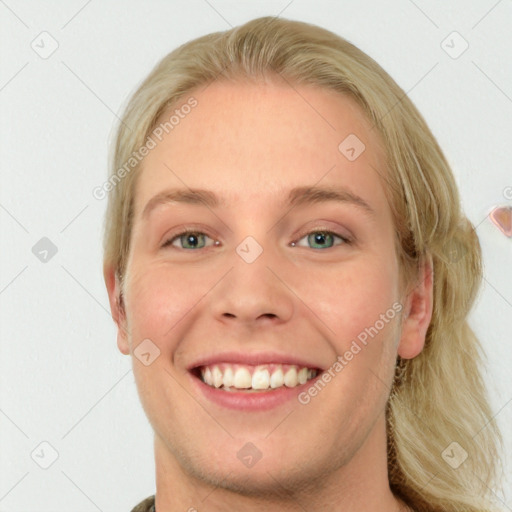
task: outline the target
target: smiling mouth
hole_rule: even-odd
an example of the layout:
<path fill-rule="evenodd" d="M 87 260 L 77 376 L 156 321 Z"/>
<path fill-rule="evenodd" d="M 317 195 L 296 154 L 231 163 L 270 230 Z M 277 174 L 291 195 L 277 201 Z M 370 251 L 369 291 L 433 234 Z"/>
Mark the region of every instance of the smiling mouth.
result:
<path fill-rule="evenodd" d="M 293 388 L 301 385 L 314 378 L 320 373 L 318 369 L 285 364 L 269 363 L 271 364 L 249 365 L 220 363 L 211 365 L 197 367 L 192 370 L 193 375 L 198 378 L 205 384 L 213 388 L 228 392 L 270 392 L 282 388 Z"/>

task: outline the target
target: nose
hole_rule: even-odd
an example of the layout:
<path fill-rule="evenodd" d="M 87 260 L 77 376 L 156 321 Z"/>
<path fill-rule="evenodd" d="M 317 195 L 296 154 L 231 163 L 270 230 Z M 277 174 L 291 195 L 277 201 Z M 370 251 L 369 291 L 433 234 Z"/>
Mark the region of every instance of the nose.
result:
<path fill-rule="evenodd" d="M 232 266 L 215 288 L 215 292 L 211 297 L 214 317 L 219 321 L 243 324 L 248 327 L 253 327 L 264 324 L 270 324 L 275 325 L 288 322 L 293 315 L 294 309 L 294 295 L 288 283 L 291 279 L 292 269 L 269 250 L 264 250 L 253 260 L 245 257 L 243 250 L 247 247 L 242 243 L 231 259 Z"/>

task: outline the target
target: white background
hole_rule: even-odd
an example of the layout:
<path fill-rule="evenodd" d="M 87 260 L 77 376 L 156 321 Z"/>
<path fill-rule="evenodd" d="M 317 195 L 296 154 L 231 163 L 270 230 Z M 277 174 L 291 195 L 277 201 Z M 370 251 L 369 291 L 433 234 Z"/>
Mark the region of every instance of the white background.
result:
<path fill-rule="evenodd" d="M 101 229 L 106 202 L 94 199 L 91 191 L 106 179 L 108 139 L 128 97 L 161 57 L 183 42 L 213 31 L 224 30 L 264 14 L 316 23 L 350 40 L 383 66 L 418 106 L 447 156 L 459 184 L 464 209 L 476 228 L 484 251 L 485 279 L 470 321 L 482 341 L 488 358 L 487 382 L 497 420 L 505 432 L 508 476 L 512 473 L 510 426 L 512 422 L 511 338 L 512 296 L 512 242 L 487 217 L 493 206 L 512 205 L 505 191 L 512 185 L 512 35 L 512 2 L 508 0 L 451 1 L 401 0 L 386 3 L 376 0 L 356 1 L 294 0 L 249 2 L 236 0 L 145 1 L 90 1 L 47 2 L 0 0 L 1 41 L 0 96 L 1 149 L 0 230 L 1 251 L 0 300 L 1 330 L 0 376 L 0 512 L 35 511 L 127 511 L 155 490 L 151 431 L 138 400 L 129 358 L 118 352 L 102 276 Z M 455 30 L 469 43 L 469 47 L 457 60 L 447 55 L 440 43 Z M 58 452 L 58 459 L 45 471 L 31 457 L 32 451 L 45 440 Z M 59 251 L 44 264 L 31 251 L 42 237 L 48 237 Z M 41 58 L 31 47 L 32 41 L 48 49 L 52 41 L 40 42 L 44 30 L 60 45 L 48 59 Z M 512 510 L 512 481 L 509 476 L 504 493 L 499 493 L 506 510 Z M 49 462 L 53 449 L 43 446 L 38 449 L 40 463 Z"/>

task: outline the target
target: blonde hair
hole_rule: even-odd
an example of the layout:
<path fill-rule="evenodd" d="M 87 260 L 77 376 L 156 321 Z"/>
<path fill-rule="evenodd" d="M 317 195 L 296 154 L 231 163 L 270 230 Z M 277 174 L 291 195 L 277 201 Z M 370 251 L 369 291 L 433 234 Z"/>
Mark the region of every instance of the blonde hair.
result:
<path fill-rule="evenodd" d="M 394 218 L 397 250 L 406 282 L 411 284 L 422 260 L 428 254 L 432 256 L 434 275 L 433 315 L 423 352 L 411 360 L 398 359 L 396 373 L 387 408 L 389 481 L 392 491 L 409 505 L 421 511 L 472 511 L 493 510 L 492 490 L 497 490 L 500 461 L 498 450 L 501 438 L 489 406 L 480 370 L 482 352 L 479 342 L 466 321 L 482 279 L 481 249 L 473 227 L 461 210 L 457 188 L 447 161 L 423 118 L 404 92 L 374 60 L 346 40 L 322 28 L 301 22 L 264 17 L 224 32 L 209 34 L 182 45 L 160 61 L 129 101 L 117 131 L 111 165 L 111 179 L 147 141 L 160 116 L 197 87 L 218 79 L 257 79 L 277 73 L 291 84 L 311 84 L 346 94 L 356 100 L 384 141 L 387 157 L 386 191 Z M 129 250 L 135 185 L 140 165 L 135 164 L 115 184 L 109 194 L 104 241 L 104 265 L 115 269 L 122 282 Z M 468 458 L 456 469 L 449 464 L 450 458 L 459 457 L 463 449 Z"/>

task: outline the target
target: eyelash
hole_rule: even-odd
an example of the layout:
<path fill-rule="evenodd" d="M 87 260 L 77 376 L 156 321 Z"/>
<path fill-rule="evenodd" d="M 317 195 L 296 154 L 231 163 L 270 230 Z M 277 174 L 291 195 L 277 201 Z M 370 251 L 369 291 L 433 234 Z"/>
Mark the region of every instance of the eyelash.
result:
<path fill-rule="evenodd" d="M 353 240 L 349 238 L 331 230 L 321 228 L 317 228 L 306 232 L 300 235 L 293 243 L 295 247 L 297 242 L 301 240 L 309 234 L 318 233 L 329 234 L 340 239 L 343 243 L 324 249 L 312 249 L 316 251 L 324 251 L 342 245 L 349 245 L 353 243 Z M 191 234 L 198 235 L 205 235 L 211 238 L 208 234 L 196 229 L 186 228 L 184 230 L 174 235 L 162 244 L 162 248 L 170 247 L 174 241 L 185 235 Z M 176 247 L 176 249 L 184 251 L 196 251 L 214 246 L 215 244 L 199 249 L 188 249 Z"/>

